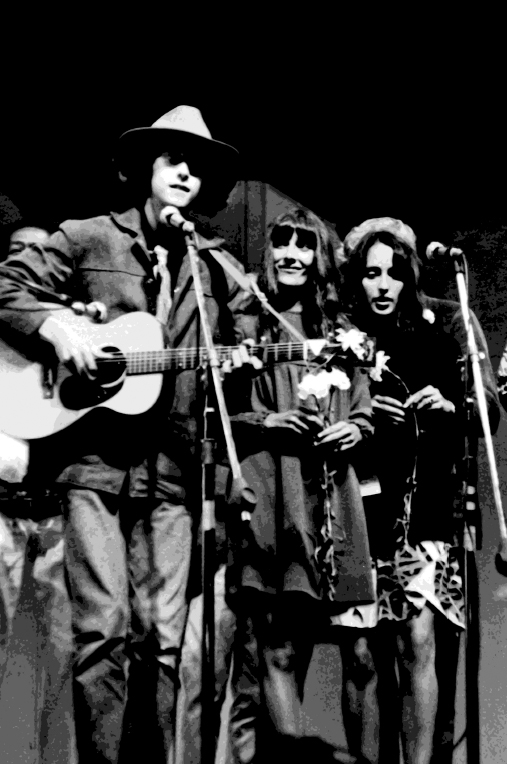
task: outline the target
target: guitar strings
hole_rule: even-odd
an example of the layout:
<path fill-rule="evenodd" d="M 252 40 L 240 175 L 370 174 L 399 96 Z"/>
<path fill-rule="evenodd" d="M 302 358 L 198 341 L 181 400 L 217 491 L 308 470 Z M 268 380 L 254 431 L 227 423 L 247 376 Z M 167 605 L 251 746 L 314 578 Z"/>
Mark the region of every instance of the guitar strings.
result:
<path fill-rule="evenodd" d="M 193 348 L 171 348 L 146 350 L 120 351 L 115 351 L 108 354 L 106 358 L 97 357 L 97 361 L 101 363 L 108 362 L 117 362 L 117 359 L 123 359 L 127 357 L 131 360 L 145 358 L 153 354 L 159 357 L 192 357 L 206 353 L 207 351 L 205 347 Z M 284 350 L 298 350 L 303 348 L 303 343 L 293 343 L 288 342 L 265 345 L 259 345 L 247 350 L 251 353 L 256 351 L 267 352 L 278 352 Z M 240 346 L 216 346 L 217 353 L 230 353 Z M 330 350 L 333 346 L 328 346 Z"/>

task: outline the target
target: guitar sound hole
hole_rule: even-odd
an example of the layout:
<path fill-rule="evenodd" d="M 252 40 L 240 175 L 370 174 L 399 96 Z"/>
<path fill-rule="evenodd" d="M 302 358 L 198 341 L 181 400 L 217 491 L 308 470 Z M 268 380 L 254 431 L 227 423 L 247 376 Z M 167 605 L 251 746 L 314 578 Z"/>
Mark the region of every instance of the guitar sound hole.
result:
<path fill-rule="evenodd" d="M 102 353 L 107 353 L 108 357 L 97 358 L 97 375 L 93 380 L 83 375 L 74 374 L 64 379 L 60 387 L 60 400 L 65 409 L 78 410 L 95 406 L 113 397 L 122 387 L 126 374 L 127 363 L 125 357 L 118 348 L 111 346 L 101 347 Z"/>
<path fill-rule="evenodd" d="M 106 353 L 109 357 L 105 358 L 101 357 L 97 359 L 98 374 L 96 380 L 99 385 L 110 385 L 120 380 L 125 375 L 127 363 L 125 357 L 117 347 L 111 346 L 103 346 L 101 349 L 102 353 Z"/>

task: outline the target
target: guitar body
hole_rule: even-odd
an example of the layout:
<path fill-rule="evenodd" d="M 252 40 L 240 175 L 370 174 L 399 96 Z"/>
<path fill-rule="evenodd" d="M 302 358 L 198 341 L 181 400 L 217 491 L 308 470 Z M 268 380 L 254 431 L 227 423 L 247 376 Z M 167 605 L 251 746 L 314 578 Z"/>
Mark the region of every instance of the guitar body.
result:
<path fill-rule="evenodd" d="M 74 408 L 70 408 L 62 402 L 62 395 L 74 384 L 79 391 L 83 384 L 81 375 L 73 375 L 64 365 L 55 368 L 52 397 L 45 397 L 47 374 L 43 366 L 28 360 L 0 340 L 0 431 L 17 438 L 28 440 L 44 437 L 64 429 L 98 406 L 106 407 L 119 413 L 133 415 L 142 413 L 151 408 L 159 397 L 162 385 L 162 373 L 136 374 L 127 376 L 117 384 L 99 390 L 99 402 L 95 399 L 88 405 L 94 396 L 88 384 L 80 403 L 76 394 Z M 125 354 L 140 351 L 163 350 L 162 328 L 156 318 L 148 313 L 136 312 L 121 317 L 107 324 L 101 325 L 93 324 L 83 317 L 83 330 L 97 348 L 114 347 Z"/>

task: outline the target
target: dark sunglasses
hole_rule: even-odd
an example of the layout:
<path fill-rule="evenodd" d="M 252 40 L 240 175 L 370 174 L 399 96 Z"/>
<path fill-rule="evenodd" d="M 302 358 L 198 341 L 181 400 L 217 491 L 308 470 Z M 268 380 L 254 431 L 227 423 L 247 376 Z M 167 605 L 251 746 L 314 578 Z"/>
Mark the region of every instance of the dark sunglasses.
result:
<path fill-rule="evenodd" d="M 207 171 L 206 162 L 204 158 L 199 153 L 195 151 L 191 153 L 176 149 L 172 149 L 163 153 L 164 155 L 173 166 L 175 166 L 185 161 L 189 167 L 189 171 L 192 176 L 202 178 L 203 174 Z"/>
<path fill-rule="evenodd" d="M 274 226 L 271 232 L 271 241 L 274 248 L 286 247 L 290 242 L 294 234 L 297 233 L 296 246 L 301 249 L 307 248 L 315 251 L 317 247 L 317 236 L 315 232 L 302 228 L 286 224 Z"/>

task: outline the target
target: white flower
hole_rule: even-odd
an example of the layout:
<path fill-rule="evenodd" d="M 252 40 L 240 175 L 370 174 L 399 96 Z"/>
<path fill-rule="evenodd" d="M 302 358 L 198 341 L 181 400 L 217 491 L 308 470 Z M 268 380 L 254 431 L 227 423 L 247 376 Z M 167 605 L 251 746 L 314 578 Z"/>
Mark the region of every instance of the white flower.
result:
<path fill-rule="evenodd" d="M 317 375 L 307 373 L 302 379 L 298 386 L 298 397 L 303 400 L 306 400 L 311 394 L 317 398 L 325 398 L 329 392 L 328 372 L 324 371 L 320 371 Z"/>
<path fill-rule="evenodd" d="M 507 349 L 505 349 L 502 356 L 497 372 L 498 377 L 506 377 L 507 375 Z"/>
<path fill-rule="evenodd" d="M 381 351 L 377 351 L 375 359 L 375 366 L 369 370 L 369 374 L 371 379 L 377 382 L 381 382 L 382 378 L 382 372 L 389 367 L 387 367 L 387 363 L 390 359 L 390 356 L 387 356 L 384 351 L 380 350 Z"/>
<path fill-rule="evenodd" d="M 422 314 L 423 318 L 431 324 L 435 323 L 435 315 L 433 311 L 428 308 L 425 308 Z"/>
<path fill-rule="evenodd" d="M 298 397 L 305 401 L 311 394 L 318 399 L 324 398 L 329 394 L 331 386 L 337 387 L 339 389 L 345 390 L 350 388 L 351 384 L 350 380 L 346 374 L 341 369 L 333 369 L 330 372 L 323 370 L 316 374 L 307 373 L 298 385 Z"/>
<path fill-rule="evenodd" d="M 352 350 L 358 358 L 363 359 L 366 357 L 367 351 L 364 345 L 366 334 L 354 328 L 346 331 L 340 327 L 336 332 L 336 341 L 342 346 L 343 350 Z"/>
<path fill-rule="evenodd" d="M 328 372 L 328 378 L 330 385 L 342 390 L 346 390 L 350 388 L 351 382 L 349 378 L 346 373 L 339 369 L 333 367 L 332 371 Z"/>

